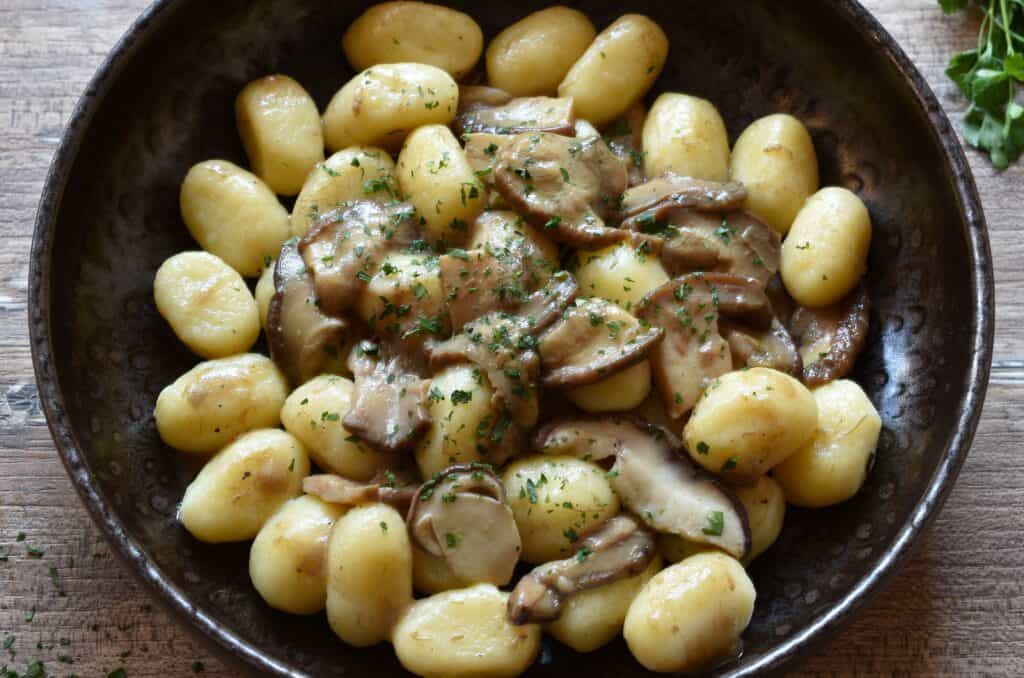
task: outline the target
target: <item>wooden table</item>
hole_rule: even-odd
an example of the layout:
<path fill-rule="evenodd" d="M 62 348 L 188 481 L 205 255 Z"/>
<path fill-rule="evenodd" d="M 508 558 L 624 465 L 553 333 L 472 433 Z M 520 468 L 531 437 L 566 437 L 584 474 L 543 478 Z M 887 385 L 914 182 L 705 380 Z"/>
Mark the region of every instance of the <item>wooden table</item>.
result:
<path fill-rule="evenodd" d="M 72 108 L 100 61 L 148 0 L 1 0 L 0 11 L 0 257 L 0 558 L 0 605 L 0 662 L 21 673 L 32 660 L 41 659 L 50 675 L 104 676 L 122 666 L 130 677 L 189 675 L 200 661 L 207 674 L 228 675 L 232 673 L 155 604 L 116 560 L 80 504 L 58 459 L 42 415 L 33 381 L 26 322 L 26 297 L 31 229 L 46 170 Z M 1024 675 L 1024 472 L 1019 445 L 1024 428 L 1021 386 L 1024 382 L 1024 251 L 1024 162 L 999 175 L 978 152 L 968 153 L 984 200 L 996 266 L 998 317 L 994 368 L 980 430 L 954 491 L 932 530 L 922 539 L 911 562 L 837 640 L 822 647 L 793 673 L 812 675 Z M 965 103 L 942 73 L 950 54 L 974 43 L 977 23 L 962 16 L 944 18 L 934 0 L 866 0 L 922 70 L 952 118 L 960 119 Z M 26 547 L 38 548 L 43 555 L 32 557 Z"/>

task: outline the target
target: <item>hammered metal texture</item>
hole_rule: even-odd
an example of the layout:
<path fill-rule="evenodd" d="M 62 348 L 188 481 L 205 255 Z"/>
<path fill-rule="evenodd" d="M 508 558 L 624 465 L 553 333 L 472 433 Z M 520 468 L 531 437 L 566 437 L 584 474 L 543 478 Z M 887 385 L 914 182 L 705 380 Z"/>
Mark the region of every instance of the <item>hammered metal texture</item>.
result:
<path fill-rule="evenodd" d="M 35 288 L 49 290 L 47 316 L 34 311 L 35 337 L 49 330 L 53 355 L 37 345 L 44 375 L 53 361 L 60 384 L 41 384 L 45 399 L 61 391 L 74 440 L 58 431 L 58 445 L 80 447 L 86 468 L 70 467 L 80 483 L 93 475 L 114 521 L 133 539 L 170 585 L 184 592 L 197 615 L 204 615 L 297 671 L 325 676 L 401 674 L 389 647 L 354 651 L 333 637 L 322 615 L 299 619 L 272 611 L 258 598 L 247 579 L 247 545 L 210 547 L 194 541 L 175 520 L 175 510 L 194 469 L 161 444 L 151 414 L 158 391 L 197 362 L 159 318 L 152 299 L 152 276 L 165 257 L 194 247 L 178 214 L 178 187 L 191 163 L 218 157 L 245 163 L 234 125 L 233 98 L 247 80 L 280 71 L 302 82 L 322 107 L 351 74 L 339 48 L 342 30 L 361 11 L 361 3 L 275 0 L 183 1 L 151 18 L 160 27 L 140 26 L 110 90 L 86 93 L 103 100 L 94 119 L 77 121 L 85 135 L 50 234 L 51 270 L 41 272 Z M 954 434 L 969 384 L 978 313 L 965 210 L 938 135 L 952 135 L 948 127 L 935 131 L 896 69 L 875 49 L 870 36 L 849 29 L 825 3 L 807 1 L 573 2 L 602 27 L 626 10 L 647 13 L 666 29 L 672 52 L 656 90 L 694 93 L 718 104 L 733 140 L 748 123 L 765 114 L 788 111 L 806 121 L 816 144 L 823 185 L 840 184 L 857 192 L 870 207 L 874 228 L 868 279 L 873 306 L 871 342 L 855 373 L 882 415 L 884 428 L 874 469 L 860 495 L 840 507 L 816 512 L 790 510 L 780 542 L 751 568 L 759 596 L 741 660 L 721 670 L 740 669 L 806 627 L 873 571 L 924 494 Z M 620 641 L 583 658 L 550 641 L 531 675 L 619 676 L 641 672 Z M 452 3 L 476 17 L 488 36 L 544 3 L 460 3 Z"/>

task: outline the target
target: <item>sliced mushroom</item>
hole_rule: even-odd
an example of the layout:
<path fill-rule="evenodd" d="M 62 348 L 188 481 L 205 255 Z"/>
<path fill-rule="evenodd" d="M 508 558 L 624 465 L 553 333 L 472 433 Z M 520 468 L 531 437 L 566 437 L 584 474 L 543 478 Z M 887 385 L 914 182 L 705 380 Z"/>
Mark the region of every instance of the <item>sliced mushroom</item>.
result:
<path fill-rule="evenodd" d="M 550 424 L 537 434 L 537 448 L 545 452 L 598 460 L 614 456 L 616 460 L 609 473 L 612 485 L 623 504 L 653 529 L 717 547 L 739 559 L 744 558 L 750 549 L 751 537 L 746 511 L 737 497 L 709 474 L 697 468 L 683 452 L 679 441 L 670 431 L 648 424 L 622 419 L 578 419 Z"/>
<path fill-rule="evenodd" d="M 565 271 L 559 271 L 550 277 L 543 288 L 531 294 L 518 310 L 518 314 L 525 320 L 530 331 L 535 335 L 545 329 L 560 316 L 576 297 L 579 290 L 577 282 L 573 275 Z"/>
<path fill-rule="evenodd" d="M 556 250 L 540 240 L 535 229 L 526 223 L 524 219 L 511 210 L 489 210 L 482 213 L 475 222 L 476 235 L 473 240 L 488 253 L 503 262 L 505 266 L 514 269 L 521 285 L 532 292 L 544 285 L 558 268 L 558 255 Z"/>
<path fill-rule="evenodd" d="M 456 577 L 466 583 L 490 583 L 500 586 L 510 582 L 521 550 L 520 536 L 501 481 L 487 465 L 452 465 L 437 477 L 423 484 L 416 493 L 408 512 L 407 523 L 412 540 L 430 554 L 443 558 Z"/>
<path fill-rule="evenodd" d="M 605 132 L 604 137 L 613 153 L 623 162 L 627 169 L 629 186 L 637 186 L 647 181 L 643 172 L 642 134 L 647 113 L 643 104 L 638 102 L 631 107 L 623 116 L 609 125 Z"/>
<path fill-rule="evenodd" d="M 756 328 L 770 328 L 772 317 L 771 306 L 760 285 L 754 280 L 715 273 L 703 274 L 695 273 L 669 281 L 647 295 L 636 308 L 637 317 L 665 331 L 665 338 L 651 353 L 654 381 L 671 417 L 676 420 L 689 412 L 696 403 L 706 382 L 733 369 L 729 346 L 720 334 L 718 324 L 720 314 L 745 322 Z"/>
<path fill-rule="evenodd" d="M 413 206 L 403 203 L 384 204 L 374 201 L 357 201 L 326 213 L 319 217 L 299 244 L 299 250 L 308 269 L 312 272 L 321 307 L 327 314 L 336 315 L 348 310 L 355 302 L 358 295 L 382 262 L 385 253 L 410 244 L 418 237 L 418 224 Z"/>
<path fill-rule="evenodd" d="M 613 303 L 597 298 L 577 299 L 539 339 L 538 348 L 544 373 L 541 380 L 542 386 L 567 387 L 582 386 L 596 382 L 643 360 L 651 349 L 661 340 L 664 334 L 660 328 L 642 326 L 636 318 Z"/>
<path fill-rule="evenodd" d="M 495 186 L 507 202 L 554 239 L 572 246 L 593 248 L 613 243 L 627 236 L 624 231 L 606 225 L 605 220 L 615 215 L 621 194 L 627 183 L 626 170 L 600 137 L 572 138 L 550 133 L 521 134 L 498 154 L 494 172 Z"/>
<path fill-rule="evenodd" d="M 803 371 L 803 364 L 795 343 L 787 330 L 777 318 L 773 318 L 771 326 L 768 330 L 750 328 L 724 321 L 720 325 L 720 330 L 730 349 L 734 367 L 767 367 L 788 373 L 797 378 L 801 378 Z"/>
<path fill-rule="evenodd" d="M 465 325 L 475 319 L 497 310 L 512 311 L 524 301 L 530 292 L 522 283 L 522 269 L 518 266 L 519 262 L 494 256 L 482 249 L 452 252 L 440 257 L 440 269 L 443 293 L 446 301 L 453 331 L 458 332 Z"/>
<path fill-rule="evenodd" d="M 320 309 L 314 283 L 298 251 L 297 241 L 293 239 L 285 243 L 277 260 L 274 275 L 275 292 L 269 305 L 266 329 L 271 356 L 294 388 L 321 373 L 324 365 L 332 353 L 337 355 L 350 335 L 350 327 L 346 320 L 325 315 Z"/>
<path fill-rule="evenodd" d="M 519 581 L 509 597 L 507 615 L 510 622 L 517 625 L 552 621 L 560 616 L 564 599 L 576 593 L 639 574 L 647 567 L 656 554 L 655 536 L 630 515 L 622 514 L 609 519 L 594 532 L 580 540 L 576 554 L 567 559 L 549 562 L 537 567 Z"/>
<path fill-rule="evenodd" d="M 836 305 L 821 309 L 798 308 L 791 318 L 790 329 L 799 345 L 803 363 L 803 380 L 809 386 L 818 386 L 843 377 L 851 372 L 858 357 L 865 347 L 869 328 L 870 301 L 865 287 L 861 285 Z"/>
<path fill-rule="evenodd" d="M 482 133 L 470 133 L 461 135 L 464 145 L 464 153 L 468 162 L 478 178 L 483 182 L 488 190 L 489 205 L 493 207 L 504 206 L 504 200 L 494 187 L 494 168 L 499 152 L 517 138 L 513 135 Z"/>
<path fill-rule="evenodd" d="M 403 512 L 407 511 L 417 491 L 417 487 L 399 487 L 373 482 L 358 482 L 333 474 L 319 474 L 306 477 L 302 485 L 303 492 L 316 496 L 326 502 L 347 506 L 353 506 L 377 502 L 389 504 Z"/>
<path fill-rule="evenodd" d="M 569 136 L 575 136 L 575 113 L 572 98 L 531 97 L 514 98 L 502 105 L 492 106 L 477 103 L 460 113 L 453 123 L 458 134 L 478 133 L 509 134 L 544 132 Z"/>
<path fill-rule="evenodd" d="M 410 448 L 431 423 L 427 403 L 430 381 L 419 376 L 413 367 L 414 359 L 400 354 L 379 356 L 380 353 L 394 353 L 386 346 L 379 346 L 370 342 L 364 342 L 354 350 L 355 357 L 348 360 L 354 375 L 353 402 L 343 420 L 344 427 L 368 444 L 382 451 L 395 452 Z"/>
<path fill-rule="evenodd" d="M 747 197 L 747 191 L 742 184 L 735 182 L 717 182 L 697 179 L 668 172 L 658 177 L 631 188 L 623 193 L 620 214 L 624 221 L 654 211 L 653 218 L 660 218 L 656 212 L 673 207 L 689 207 L 700 211 L 721 212 L 737 209 Z"/>
<path fill-rule="evenodd" d="M 459 85 L 459 113 L 479 108 L 503 106 L 511 101 L 513 97 L 510 93 L 499 88 L 480 85 Z"/>

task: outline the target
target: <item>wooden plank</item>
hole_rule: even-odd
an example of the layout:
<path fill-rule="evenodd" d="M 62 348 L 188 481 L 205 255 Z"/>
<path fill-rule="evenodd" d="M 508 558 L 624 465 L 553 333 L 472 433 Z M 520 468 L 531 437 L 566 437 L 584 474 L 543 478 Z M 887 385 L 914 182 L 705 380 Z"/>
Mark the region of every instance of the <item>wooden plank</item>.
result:
<path fill-rule="evenodd" d="M 122 665 L 133 676 L 189 675 L 193 661 L 202 661 L 209 675 L 233 674 L 156 605 L 116 561 L 79 503 L 55 454 L 35 395 L 27 337 L 25 300 L 30 230 L 44 176 L 62 127 L 96 65 L 145 4 L 145 0 L 5 0 L 0 6 L 0 220 L 0 348 L 4 357 L 0 375 L 0 557 L 9 554 L 0 565 L 0 641 L 12 634 L 14 656 L 0 651 L 0 662 L 22 672 L 30 661 L 40 658 L 52 675 L 102 676 Z M 996 264 L 999 317 L 996 346 L 998 363 L 975 446 L 945 509 L 909 564 L 840 637 L 817 651 L 793 672 L 808 675 L 1024 675 L 1024 538 L 1019 527 L 1024 508 L 1024 476 L 1016 448 L 1024 433 L 1020 396 L 1024 373 L 1024 246 L 1016 231 L 1024 216 L 1020 194 L 1024 165 L 998 174 L 979 153 L 969 152 L 987 212 Z M 897 38 L 926 75 L 949 114 L 959 119 L 965 103 L 942 73 L 950 54 L 973 44 L 977 22 L 961 16 L 944 18 L 933 0 L 869 0 L 865 3 Z M 42 549 L 40 557 L 29 556 L 26 546 Z"/>

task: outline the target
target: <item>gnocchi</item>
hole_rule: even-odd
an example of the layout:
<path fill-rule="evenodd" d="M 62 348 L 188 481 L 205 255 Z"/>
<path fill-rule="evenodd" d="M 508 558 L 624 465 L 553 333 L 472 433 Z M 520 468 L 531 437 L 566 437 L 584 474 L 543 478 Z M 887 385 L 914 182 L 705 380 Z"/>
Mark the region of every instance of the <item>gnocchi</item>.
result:
<path fill-rule="evenodd" d="M 157 430 L 165 443 L 183 452 L 208 454 L 216 452 L 241 434 L 255 429 L 276 427 L 279 423 L 281 408 L 287 395 L 287 386 L 283 375 L 269 358 L 256 354 L 244 354 L 200 363 L 161 391 L 157 399 L 154 414 Z"/>
<path fill-rule="evenodd" d="M 193 165 L 182 183 L 180 194 L 180 208 L 183 219 L 190 233 L 203 249 L 217 256 L 245 277 L 256 277 L 263 271 L 266 259 L 276 257 L 282 245 L 290 234 L 288 213 L 271 190 L 255 175 L 229 162 L 222 160 L 212 160 Z"/>
<path fill-rule="evenodd" d="M 864 483 L 881 432 L 881 419 L 876 409 L 859 385 L 850 380 L 838 380 L 817 388 L 812 393 L 818 408 L 819 416 L 817 429 L 808 443 L 777 467 L 773 474 L 788 502 L 797 506 L 819 508 L 843 502 L 854 496 Z"/>
<path fill-rule="evenodd" d="M 646 295 L 670 280 L 661 261 L 639 248 L 626 243 L 620 243 L 594 251 L 582 251 L 577 254 L 578 265 L 575 272 L 581 295 L 597 297 L 610 301 L 631 312 Z"/>
<path fill-rule="evenodd" d="M 208 543 L 244 541 L 255 537 L 268 519 L 288 500 L 300 495 L 302 481 L 309 473 L 309 459 L 301 443 L 291 435 L 277 429 L 262 429 L 249 432 L 239 437 L 209 460 L 186 490 L 179 511 L 181 523 L 195 538 Z"/>
<path fill-rule="evenodd" d="M 450 75 L 439 68 L 425 64 L 409 63 L 392 63 L 374 66 L 359 73 L 338 91 L 331 100 L 322 118 L 326 147 L 333 152 L 353 146 L 367 146 L 382 147 L 391 151 L 399 148 L 410 131 L 422 126 L 434 124 L 447 125 L 455 117 L 458 103 L 458 87 Z"/>
<path fill-rule="evenodd" d="M 250 165 L 271 190 L 280 195 L 291 196 L 298 193 L 310 171 L 324 158 L 324 144 L 319 112 L 313 99 L 299 83 L 285 75 L 271 75 L 249 83 L 238 95 L 235 106 L 237 125 Z"/>
<path fill-rule="evenodd" d="M 723 120 L 714 105 L 706 100 L 680 93 L 666 93 L 659 96 L 651 106 L 643 126 L 642 139 L 644 151 L 643 166 L 645 174 L 652 177 L 668 172 L 690 177 L 715 181 L 725 181 L 729 175 L 730 153 L 727 131 Z"/>
<path fill-rule="evenodd" d="M 440 372 L 432 379 L 429 408 L 432 422 L 429 429 L 415 450 L 415 457 L 422 476 L 428 479 L 453 464 L 487 461 L 478 444 L 478 433 L 482 423 L 489 421 L 495 415 L 491 404 L 494 392 L 485 374 L 468 365 L 455 365 Z"/>
<path fill-rule="evenodd" d="M 326 566 L 327 544 L 334 522 L 344 513 L 344 509 L 309 495 L 304 495 L 285 502 L 261 528 L 250 549 L 249 573 L 255 589 L 271 607 L 288 613 L 303 615 L 313 614 L 323 609 L 326 603 Z"/>
<path fill-rule="evenodd" d="M 245 352 L 255 343 L 260 331 L 259 309 L 256 302 L 241 276 L 219 258 L 206 252 L 183 252 L 170 257 L 158 269 L 154 282 L 154 296 L 157 308 L 179 338 L 195 353 L 204 358 L 222 358 Z"/>

